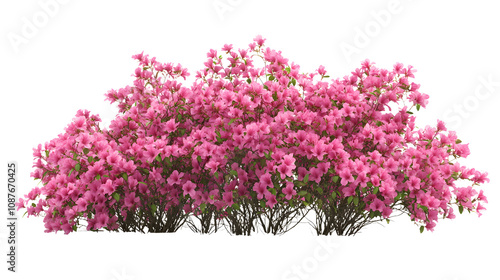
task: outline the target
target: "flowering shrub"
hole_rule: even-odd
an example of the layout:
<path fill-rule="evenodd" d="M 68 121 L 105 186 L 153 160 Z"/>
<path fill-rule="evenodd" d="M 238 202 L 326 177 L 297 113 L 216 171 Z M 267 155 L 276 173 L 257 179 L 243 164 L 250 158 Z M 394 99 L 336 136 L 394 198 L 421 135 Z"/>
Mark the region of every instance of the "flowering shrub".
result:
<path fill-rule="evenodd" d="M 282 234 L 297 225 L 310 212 L 315 218 L 311 223 L 318 234 L 353 235 L 366 225 L 406 213 L 422 229 L 433 230 L 439 217 L 454 219 L 453 206 L 480 214 L 487 197 L 472 188 L 488 180 L 487 174 L 462 166 L 453 160 L 469 154 L 468 145 L 462 144 L 454 132 L 448 132 L 443 122 L 417 130 L 412 110 L 426 108 L 428 95 L 418 92 L 419 85 L 409 81 L 415 70 L 397 63 L 392 70 L 380 69 L 367 60 L 349 76 L 331 80 L 322 65 L 312 74 L 300 74 L 298 65 L 291 63 L 277 51 L 264 47 L 265 39 L 258 35 L 247 49 L 236 50 L 230 45 L 224 45 L 222 54 L 210 49 L 204 69 L 197 72 L 195 81 L 190 88 L 177 81 L 190 75 L 184 67 L 159 62 L 142 53 L 132 57 L 139 62 L 133 85 L 107 92 L 106 99 L 118 105 L 119 113 L 108 128 L 99 128 L 99 117 L 81 109 L 62 135 L 34 149 L 35 169 L 31 176 L 42 181 L 43 187 L 32 189 L 18 204 L 18 210 L 26 207 L 28 216 L 44 214 L 45 232 L 62 230 L 67 234 L 86 224 L 87 230 L 174 232 L 185 224 L 198 233 L 212 233 L 224 226 L 231 233 L 248 235 L 259 229 L 267 233 Z M 470 187 L 458 187 L 455 183 L 459 179 L 471 181 Z M 255 57 L 264 67 L 253 66 Z"/>

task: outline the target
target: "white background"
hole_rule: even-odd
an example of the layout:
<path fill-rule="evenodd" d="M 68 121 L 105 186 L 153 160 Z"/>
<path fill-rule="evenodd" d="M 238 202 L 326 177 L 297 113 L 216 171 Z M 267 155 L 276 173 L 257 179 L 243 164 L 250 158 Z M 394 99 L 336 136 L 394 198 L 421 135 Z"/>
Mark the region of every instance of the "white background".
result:
<path fill-rule="evenodd" d="M 488 172 L 491 182 L 482 186 L 490 203 L 480 219 L 475 213 L 458 215 L 455 220 L 440 220 L 434 232 L 420 233 L 407 216 L 398 217 L 388 226 L 371 225 L 354 237 L 316 237 L 306 223 L 280 238 L 259 234 L 249 237 L 234 237 L 224 232 L 201 237 L 186 229 L 174 234 L 74 233 L 44 233 L 42 218 L 21 218 L 18 223 L 18 273 L 8 273 L 5 261 L 0 267 L 2 279 L 255 279 L 427 279 L 432 280 L 499 279 L 499 191 L 498 106 L 500 102 L 500 42 L 498 38 L 499 16 L 495 1 L 289 1 L 210 0 L 200 1 L 60 1 L 43 8 L 48 1 L 2 1 L 0 5 L 1 85 L 2 109 L 1 182 L 6 182 L 6 162 L 14 159 L 18 164 L 18 198 L 37 185 L 30 176 L 32 170 L 32 148 L 56 137 L 72 119 L 78 109 L 87 109 L 100 115 L 106 125 L 118 111 L 104 99 L 104 92 L 131 84 L 136 63 L 130 56 L 143 51 L 163 62 L 181 63 L 193 75 L 202 67 L 209 49 L 219 49 L 226 43 L 244 49 L 258 33 L 267 38 L 266 46 L 283 51 L 283 55 L 301 66 L 301 72 L 311 72 L 323 64 L 333 78 L 342 77 L 357 68 L 366 57 L 378 66 L 391 69 L 395 62 L 413 65 L 417 70 L 415 82 L 421 84 L 420 91 L 430 95 L 428 108 L 416 113 L 418 126 L 435 125 L 437 119 L 444 120 L 470 148 L 472 155 L 461 161 L 464 165 Z M 6 255 L 6 190 L 1 192 L 0 254 Z M 345 53 L 346 45 L 356 53 Z"/>

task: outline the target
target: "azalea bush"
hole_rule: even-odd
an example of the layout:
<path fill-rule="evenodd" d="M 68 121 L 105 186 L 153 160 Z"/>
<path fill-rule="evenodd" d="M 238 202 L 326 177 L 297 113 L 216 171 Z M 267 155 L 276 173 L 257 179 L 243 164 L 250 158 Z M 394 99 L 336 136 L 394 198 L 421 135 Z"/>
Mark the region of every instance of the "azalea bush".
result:
<path fill-rule="evenodd" d="M 264 46 L 265 39 L 258 35 L 246 49 L 234 49 L 232 45 L 225 45 L 220 52 L 209 50 L 204 68 L 196 73 L 196 79 L 189 88 L 181 84 L 190 73 L 180 65 L 160 62 L 142 53 L 132 56 L 138 63 L 133 84 L 107 93 L 105 99 L 118 105 L 119 113 L 108 128 L 100 128 L 100 117 L 80 109 L 72 121 L 58 137 L 34 149 L 35 169 L 31 176 L 42 183 L 42 188 L 36 187 L 18 201 L 18 209 L 26 208 L 28 216 L 44 216 L 45 232 L 63 231 L 67 234 L 82 227 L 92 231 L 174 232 L 185 226 L 199 233 L 212 233 L 224 228 L 232 234 L 248 235 L 256 231 L 282 235 L 307 218 L 318 235 L 353 235 L 366 225 L 406 214 L 422 230 L 433 230 L 439 218 L 455 219 L 454 210 L 482 213 L 487 198 L 474 188 L 488 180 L 487 174 L 460 165 L 456 159 L 469 156 L 468 144 L 464 144 L 440 120 L 435 127 L 415 128 L 414 112 L 426 107 L 429 96 L 419 92 L 419 85 L 412 82 L 414 68 L 396 63 L 392 70 L 380 69 L 367 60 L 348 76 L 332 80 L 323 66 L 308 74 L 300 73 L 299 65 L 289 62 L 281 53 Z M 457 186 L 457 181 L 470 182 L 468 187 Z"/>

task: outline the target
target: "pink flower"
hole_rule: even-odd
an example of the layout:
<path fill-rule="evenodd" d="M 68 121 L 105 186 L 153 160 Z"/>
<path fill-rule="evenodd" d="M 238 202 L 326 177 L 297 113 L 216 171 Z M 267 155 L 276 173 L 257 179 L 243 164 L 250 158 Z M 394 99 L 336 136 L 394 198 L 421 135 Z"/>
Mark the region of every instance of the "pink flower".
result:
<path fill-rule="evenodd" d="M 145 146 L 146 150 L 144 153 L 144 155 L 147 161 L 151 163 L 152 162 L 155 160 L 160 151 L 157 149 L 151 144 L 149 145 Z"/>
<path fill-rule="evenodd" d="M 393 210 L 389 207 L 384 207 L 382 213 L 383 218 L 387 219 L 388 218 L 389 218 Z"/>
<path fill-rule="evenodd" d="M 113 151 L 110 155 L 108 155 L 106 159 L 109 164 L 113 166 L 113 165 L 117 165 L 122 159 L 120 155 L 119 155 L 117 151 Z"/>
<path fill-rule="evenodd" d="M 124 162 L 122 162 L 122 166 L 121 167 L 125 172 L 129 174 L 133 173 L 136 169 L 136 167 L 133 161 L 131 159 L 130 161 Z"/>
<path fill-rule="evenodd" d="M 109 216 L 108 215 L 104 213 L 99 213 L 101 214 L 96 215 L 94 229 L 99 229 L 107 225 L 109 218 Z"/>
<path fill-rule="evenodd" d="M 183 172 L 180 173 L 176 170 L 174 170 L 167 180 L 169 185 L 180 184 L 182 178 L 184 174 Z"/>
<path fill-rule="evenodd" d="M 73 231 L 72 225 L 70 225 L 67 221 L 63 221 L 65 222 L 61 225 L 61 228 L 64 232 L 64 234 L 68 234 Z"/>
<path fill-rule="evenodd" d="M 135 196 L 135 194 L 133 193 L 129 193 L 125 195 L 124 204 L 124 206 L 130 209 L 131 209 L 137 204 L 140 202 L 140 198 Z"/>
<path fill-rule="evenodd" d="M 210 169 L 211 172 L 214 173 L 216 172 L 218 167 L 220 163 L 215 160 L 212 157 L 206 165 L 206 168 Z"/>
<path fill-rule="evenodd" d="M 104 183 L 101 187 L 103 193 L 108 195 L 114 192 L 116 188 L 116 186 L 114 185 L 112 180 L 108 179 L 105 184 Z"/>
<path fill-rule="evenodd" d="M 87 210 L 88 202 L 82 197 L 80 198 L 76 201 L 77 209 L 78 212 L 82 212 Z"/>
<path fill-rule="evenodd" d="M 385 205 L 380 199 L 376 198 L 375 198 L 369 206 L 372 211 L 378 211 L 382 212 L 384 209 Z"/>
<path fill-rule="evenodd" d="M 356 194 L 355 189 L 356 191 L 356 187 L 355 186 L 351 186 L 349 187 L 344 187 L 342 190 L 343 193 L 345 197 L 354 196 Z"/>
<path fill-rule="evenodd" d="M 222 49 L 223 51 L 230 52 L 232 50 L 233 46 L 232 44 L 225 44 L 223 48 Z"/>
<path fill-rule="evenodd" d="M 261 35 L 257 35 L 253 40 L 260 46 L 262 46 L 264 43 L 266 39 L 264 39 Z"/>
<path fill-rule="evenodd" d="M 268 172 L 267 172 L 261 176 L 260 179 L 261 184 L 266 187 L 273 188 L 274 186 L 272 181 L 271 174 Z"/>
<path fill-rule="evenodd" d="M 285 198 L 288 200 L 290 200 L 292 197 L 293 196 L 297 194 L 297 192 L 295 191 L 293 182 L 287 181 L 286 187 L 282 189 L 283 194 L 285 194 Z"/>
<path fill-rule="evenodd" d="M 392 157 L 390 158 L 384 162 L 384 168 L 388 170 L 388 171 L 392 171 L 394 172 L 398 170 L 398 164 Z"/>
<path fill-rule="evenodd" d="M 170 119 L 167 123 L 166 121 L 166 126 L 165 128 L 168 133 L 170 133 L 174 132 L 177 128 L 179 124 L 175 122 L 175 119 Z"/>
<path fill-rule="evenodd" d="M 17 211 L 19 211 L 19 209 L 24 208 L 25 208 L 25 202 L 23 198 L 19 198 L 19 203 L 18 201 L 15 205 L 17 206 Z"/>
<path fill-rule="evenodd" d="M 440 131 L 446 131 L 447 129 L 444 122 L 440 120 L 436 121 L 438 122 L 437 125 L 437 129 Z"/>
<path fill-rule="evenodd" d="M 342 180 L 341 179 L 341 184 L 345 186 L 346 185 L 350 182 L 354 182 L 354 176 L 353 178 L 351 171 L 347 168 L 345 168 L 340 171 L 339 175 Z"/>
<path fill-rule="evenodd" d="M 266 206 L 271 207 L 269 208 L 273 208 L 274 205 L 277 204 L 276 196 L 268 192 L 266 195 L 267 203 L 266 201 Z"/>
<path fill-rule="evenodd" d="M 84 118 L 86 117 L 81 116 L 80 117 L 76 117 L 72 120 L 75 122 L 73 122 L 75 126 L 75 128 L 79 129 L 83 129 L 85 124 L 86 119 Z"/>
<path fill-rule="evenodd" d="M 185 195 L 185 196 L 189 194 L 192 198 L 194 197 L 196 192 L 195 190 L 196 186 L 193 182 L 189 181 L 187 181 L 183 186 L 182 188 L 184 192 L 183 194 Z"/>
<path fill-rule="evenodd" d="M 420 189 L 420 184 L 421 180 L 417 177 L 412 177 L 408 182 L 407 180 L 407 184 L 408 186 L 410 191 L 416 190 Z"/>
<path fill-rule="evenodd" d="M 258 199 L 262 199 L 265 193 L 268 192 L 266 186 L 261 184 L 262 183 L 255 183 L 253 187 L 253 190 L 257 193 L 257 197 Z"/>
<path fill-rule="evenodd" d="M 228 206 L 230 206 L 234 203 L 233 200 L 233 193 L 231 192 L 226 192 L 223 194 L 223 198 L 224 202 L 226 202 Z"/>
<path fill-rule="evenodd" d="M 323 174 L 319 168 L 313 167 L 310 171 L 310 175 L 309 179 L 310 181 L 314 181 L 319 184 L 321 182 L 321 178 Z"/>
<path fill-rule="evenodd" d="M 322 65 L 320 65 L 317 71 L 318 71 L 319 74 L 323 76 L 324 75 L 326 74 L 326 71 L 324 66 Z"/>
<path fill-rule="evenodd" d="M 486 203 L 488 203 L 488 201 L 486 197 L 485 195 L 484 197 L 483 190 L 480 190 L 480 191 L 478 195 L 478 200 L 482 201 Z"/>
<path fill-rule="evenodd" d="M 431 221 L 427 223 L 425 227 L 427 230 L 433 232 L 434 230 L 435 225 L 436 227 L 436 223 Z"/>
<path fill-rule="evenodd" d="M 485 210 L 487 209 L 480 204 L 482 203 L 478 203 L 477 208 L 478 217 L 480 217 L 482 215 L 481 211 L 484 210 Z"/>

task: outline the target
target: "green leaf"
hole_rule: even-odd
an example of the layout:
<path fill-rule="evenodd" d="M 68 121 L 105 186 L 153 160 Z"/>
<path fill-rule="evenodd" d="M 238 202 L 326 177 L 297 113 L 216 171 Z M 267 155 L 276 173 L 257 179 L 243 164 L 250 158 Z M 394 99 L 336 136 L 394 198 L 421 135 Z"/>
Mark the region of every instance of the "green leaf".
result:
<path fill-rule="evenodd" d="M 357 206 L 359 202 L 359 197 L 355 197 L 353 200 L 355 206 L 356 205 Z"/>
<path fill-rule="evenodd" d="M 232 118 L 228 124 L 229 125 L 231 125 L 236 119 L 237 118 L 233 118 L 233 120 Z"/>
<path fill-rule="evenodd" d="M 234 176 L 237 176 L 237 171 L 233 170 L 229 170 L 231 171 L 229 173 Z"/>
<path fill-rule="evenodd" d="M 377 194 L 379 190 L 379 187 L 376 187 L 373 192 L 373 194 Z"/>
<path fill-rule="evenodd" d="M 340 177 L 338 176 L 334 176 L 333 178 L 333 182 L 336 183 L 338 182 Z"/>
<path fill-rule="evenodd" d="M 318 208 L 320 208 L 321 209 L 323 205 L 323 201 L 322 200 L 318 200 L 317 202 Z"/>
<path fill-rule="evenodd" d="M 122 178 L 126 181 L 128 181 L 128 175 L 126 173 L 122 173 Z"/>
<path fill-rule="evenodd" d="M 198 156 L 197 159 L 200 164 L 202 161 L 202 160 L 201 156 Z"/>
<path fill-rule="evenodd" d="M 353 199 L 353 196 L 348 197 L 348 200 L 347 201 L 349 205 L 352 201 Z"/>
<path fill-rule="evenodd" d="M 292 83 L 295 87 L 296 84 L 296 80 L 294 79 L 292 79 Z"/>
<path fill-rule="evenodd" d="M 84 148 L 83 151 L 86 156 L 89 152 L 89 149 L 88 148 Z"/>
<path fill-rule="evenodd" d="M 420 229 L 420 233 L 423 233 L 425 227 L 423 226 L 421 226 Z"/>
<path fill-rule="evenodd" d="M 238 203 L 234 203 L 232 206 L 232 208 L 236 210 L 240 210 L 240 205 Z"/>
<path fill-rule="evenodd" d="M 246 80 L 248 84 L 251 84 L 251 79 L 249 78 Z"/>
<path fill-rule="evenodd" d="M 266 206 L 266 202 L 263 200 L 260 201 L 260 206 L 263 208 L 267 207 Z"/>
<path fill-rule="evenodd" d="M 331 195 L 332 199 L 334 199 L 335 200 L 337 195 L 335 191 L 334 192 L 333 191 Z"/>
<path fill-rule="evenodd" d="M 308 203 L 312 203 L 311 202 L 312 197 L 310 193 L 308 193 L 305 197 L 305 198 Z"/>
<path fill-rule="evenodd" d="M 276 78 L 272 75 L 270 76 L 269 77 L 269 81 L 272 81 Z"/>
<path fill-rule="evenodd" d="M 304 191 L 299 191 L 298 194 L 300 196 L 305 196 L 307 193 L 307 191 L 306 191 L 302 190 Z"/>
<path fill-rule="evenodd" d="M 138 182 L 139 184 L 143 184 L 147 186 L 148 185 L 144 182 Z"/>
<path fill-rule="evenodd" d="M 400 198 L 401 200 L 401 198 L 403 194 L 404 193 L 400 193 L 395 197 L 394 201 L 397 202 Z"/>
<path fill-rule="evenodd" d="M 306 174 L 306 175 L 303 180 L 304 183 L 307 183 L 309 178 L 309 174 Z"/>
<path fill-rule="evenodd" d="M 77 231 L 77 227 L 76 224 L 72 226 L 73 231 L 77 232 L 75 231 Z"/>
<path fill-rule="evenodd" d="M 269 191 L 271 194 L 276 195 L 276 189 L 272 188 L 270 188 Z"/>
<path fill-rule="evenodd" d="M 96 180 L 100 180 L 101 178 L 102 177 L 98 174 L 95 178 Z"/>
<path fill-rule="evenodd" d="M 112 194 L 112 197 L 118 202 L 120 199 L 120 194 L 119 194 L 115 192 L 115 193 Z"/>
<path fill-rule="evenodd" d="M 323 189 L 321 187 L 317 187 L 319 188 L 316 188 L 316 190 L 319 194 L 323 194 Z"/>
<path fill-rule="evenodd" d="M 413 112 L 409 111 L 406 112 L 409 114 L 413 114 Z"/>
<path fill-rule="evenodd" d="M 387 224 L 391 223 L 390 222 L 390 220 L 388 219 L 386 219 Z"/>
<path fill-rule="evenodd" d="M 459 144 L 463 142 L 459 139 L 458 138 L 455 142 L 457 143 L 455 144 Z"/>
<path fill-rule="evenodd" d="M 200 209 L 202 213 L 204 213 L 206 208 L 206 204 L 204 203 L 203 202 L 200 206 Z"/>
<path fill-rule="evenodd" d="M 464 209 L 463 205 L 459 205 L 459 213 L 462 214 Z"/>
<path fill-rule="evenodd" d="M 74 169 L 71 169 L 68 175 L 68 177 L 70 177 Z"/>
<path fill-rule="evenodd" d="M 218 172 L 215 172 L 214 175 L 215 178 L 218 179 Z"/>
<path fill-rule="evenodd" d="M 420 103 L 419 105 L 418 103 L 416 106 L 417 111 L 419 111 L 421 107 Z"/>
<path fill-rule="evenodd" d="M 75 170 L 78 171 L 81 169 L 81 166 L 79 162 L 77 165 L 76 163 Z"/>
<path fill-rule="evenodd" d="M 161 163 L 162 161 L 160 154 L 159 153 L 156 157 L 156 160 Z"/>
<path fill-rule="evenodd" d="M 154 215 L 157 209 L 157 206 L 153 204 L 150 206 L 152 215 Z"/>

